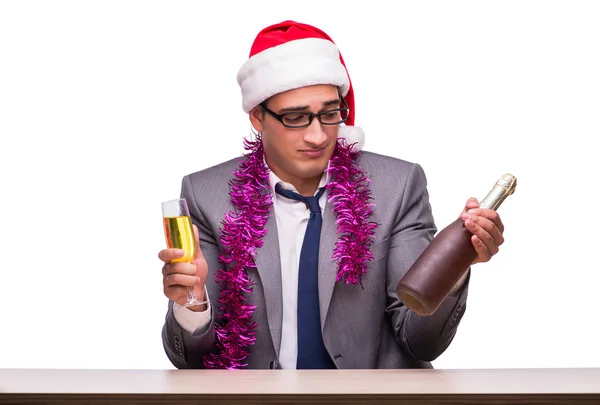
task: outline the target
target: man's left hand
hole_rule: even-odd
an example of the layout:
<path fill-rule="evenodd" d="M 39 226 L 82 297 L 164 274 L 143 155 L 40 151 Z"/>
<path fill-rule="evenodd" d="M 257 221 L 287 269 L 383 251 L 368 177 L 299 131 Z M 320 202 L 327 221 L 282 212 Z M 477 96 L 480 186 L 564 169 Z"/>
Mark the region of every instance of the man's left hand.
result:
<path fill-rule="evenodd" d="M 504 242 L 503 231 L 504 233 L 504 226 L 498 214 L 495 210 L 479 208 L 479 203 L 477 199 L 473 198 L 469 198 L 460 217 L 465 221 L 466 228 L 473 234 L 471 238 L 472 243 L 477 253 L 477 257 L 472 264 L 489 261 L 499 250 L 499 246 Z"/>

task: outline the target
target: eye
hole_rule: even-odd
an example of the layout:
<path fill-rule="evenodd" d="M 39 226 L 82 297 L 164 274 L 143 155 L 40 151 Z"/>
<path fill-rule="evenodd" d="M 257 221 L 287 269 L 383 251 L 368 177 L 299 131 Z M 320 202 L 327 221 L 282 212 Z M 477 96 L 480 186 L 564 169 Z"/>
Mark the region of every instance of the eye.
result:
<path fill-rule="evenodd" d="M 309 119 L 307 114 L 299 113 L 288 113 L 283 116 L 283 118 L 287 124 L 297 124 L 305 122 Z"/>

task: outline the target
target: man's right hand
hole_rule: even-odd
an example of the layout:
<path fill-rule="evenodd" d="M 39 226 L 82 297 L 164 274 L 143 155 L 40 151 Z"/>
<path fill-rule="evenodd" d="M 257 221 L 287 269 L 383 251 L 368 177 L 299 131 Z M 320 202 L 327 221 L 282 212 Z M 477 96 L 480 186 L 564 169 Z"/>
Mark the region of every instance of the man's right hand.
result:
<path fill-rule="evenodd" d="M 208 273 L 208 265 L 200 249 L 197 225 L 193 225 L 194 236 L 196 245 L 196 255 L 190 263 L 171 263 L 171 261 L 183 256 L 183 250 L 177 249 L 164 249 L 159 252 L 158 258 L 166 264 L 162 267 L 164 293 L 166 297 L 182 306 L 187 302 L 187 288 L 193 285 L 196 298 L 201 301 L 205 301 L 205 284 Z M 187 308 L 193 311 L 204 311 L 207 307 L 205 304 L 200 306 Z"/>

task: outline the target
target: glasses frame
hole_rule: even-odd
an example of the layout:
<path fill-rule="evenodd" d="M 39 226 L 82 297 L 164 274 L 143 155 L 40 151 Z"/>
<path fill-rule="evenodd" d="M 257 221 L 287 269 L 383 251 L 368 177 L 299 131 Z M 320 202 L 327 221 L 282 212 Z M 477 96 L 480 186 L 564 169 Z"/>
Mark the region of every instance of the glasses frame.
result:
<path fill-rule="evenodd" d="M 349 113 L 349 109 L 343 97 L 340 97 L 340 100 L 343 106 L 339 108 L 328 110 L 317 113 L 306 112 L 302 111 L 294 112 L 287 112 L 282 114 L 278 114 L 266 107 L 266 102 L 260 103 L 259 105 L 261 109 L 279 121 L 284 127 L 295 129 L 309 127 L 312 123 L 314 118 L 316 117 L 322 125 L 339 125 L 343 123 L 348 119 Z M 307 124 L 299 125 L 289 125 L 284 123 L 283 118 L 287 115 L 291 115 L 294 114 L 302 114 L 307 115 L 309 120 Z M 341 121 L 334 123 L 326 123 L 322 121 L 321 116 L 327 114 L 339 111 L 343 117 Z M 344 117 L 344 112 L 346 113 Z"/>

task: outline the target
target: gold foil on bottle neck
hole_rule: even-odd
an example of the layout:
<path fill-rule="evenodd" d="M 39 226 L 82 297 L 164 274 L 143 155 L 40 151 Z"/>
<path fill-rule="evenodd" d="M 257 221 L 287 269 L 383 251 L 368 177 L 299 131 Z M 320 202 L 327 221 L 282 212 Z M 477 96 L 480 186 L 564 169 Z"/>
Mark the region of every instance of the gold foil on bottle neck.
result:
<path fill-rule="evenodd" d="M 496 210 L 508 196 L 513 194 L 515 190 L 517 185 L 517 181 L 516 177 L 512 175 L 507 173 L 502 176 L 495 184 L 491 191 L 488 194 L 480 203 L 480 208 L 485 208 L 489 209 Z"/>

